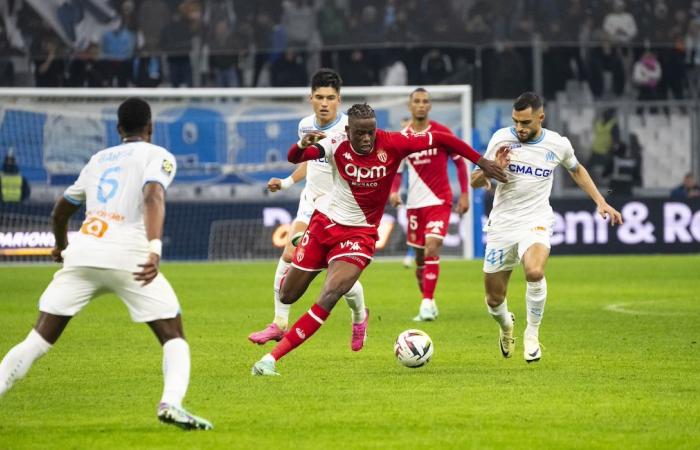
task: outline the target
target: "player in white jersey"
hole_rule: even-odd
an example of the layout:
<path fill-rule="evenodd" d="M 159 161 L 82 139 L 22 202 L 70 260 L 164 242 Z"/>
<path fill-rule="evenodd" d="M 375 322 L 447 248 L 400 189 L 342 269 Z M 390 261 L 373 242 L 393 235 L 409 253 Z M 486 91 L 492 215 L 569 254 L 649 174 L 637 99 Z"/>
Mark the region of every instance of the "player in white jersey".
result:
<path fill-rule="evenodd" d="M 528 362 L 538 361 L 542 354 L 539 342 L 539 330 L 547 295 L 547 284 L 544 271 L 550 250 L 550 238 L 554 217 L 549 201 L 554 171 L 557 166 L 563 166 L 582 190 L 595 202 L 598 213 L 613 225 L 623 223 L 620 213 L 608 204 L 598 190 L 587 171 L 577 160 L 569 140 L 555 132 L 541 127 L 545 116 L 542 101 L 535 93 L 525 92 L 515 100 L 512 113 L 514 126 L 500 129 L 490 139 L 485 158 L 495 160 L 508 173 L 508 182 L 497 185 L 493 207 L 485 227 L 487 239 L 483 269 L 487 309 L 500 326 L 499 344 L 502 355 L 507 358 L 514 352 L 515 344 L 513 336 L 514 316 L 508 309 L 506 295 L 509 278 L 514 267 L 522 263 L 527 283 L 526 294 L 527 326 L 524 332 L 524 359 Z M 490 182 L 478 168 L 473 173 L 471 184 L 473 188 L 490 187 Z"/>
<path fill-rule="evenodd" d="M 278 263 L 273 284 L 275 314 L 273 321 L 262 330 L 249 334 L 249 341 L 261 345 L 271 340 L 280 341 L 287 330 L 291 305 L 282 303 L 279 297 L 280 287 L 292 261 L 296 244 L 293 240 L 295 236 L 300 237 L 307 228 L 314 210 L 326 212 L 328 206 L 329 194 L 333 189 L 333 178 L 331 166 L 323 158 L 303 163 L 286 179 L 271 178 L 268 183 L 268 189 L 272 192 L 287 188 L 306 177 L 306 185 L 301 194 L 297 215 L 292 224 L 287 243 Z M 330 69 L 321 68 L 312 76 L 310 102 L 315 113 L 304 118 L 298 124 L 298 139 L 312 132 L 319 132 L 329 134 L 344 132 L 348 121 L 347 115 L 338 111 L 340 103 L 340 92 L 342 81 L 338 73 Z M 365 341 L 368 315 L 364 302 L 364 295 L 362 286 L 358 280 L 344 296 L 352 312 L 352 327 L 351 350 L 356 351 L 362 350 Z"/>
<path fill-rule="evenodd" d="M 190 367 L 189 347 L 184 337 L 178 300 L 171 286 L 159 270 L 162 246 L 161 237 L 165 213 L 165 191 L 175 176 L 176 162 L 172 154 L 163 148 L 150 144 L 153 129 L 150 107 L 143 99 L 129 98 L 120 105 L 118 112 L 118 128 L 123 143 L 96 153 L 82 170 L 76 181 L 57 202 L 52 213 L 54 234 L 56 242 L 51 254 L 55 261 L 64 263 L 40 298 L 38 320 L 26 339 L 11 349 L 0 363 L 0 396 L 28 372 L 33 362 L 50 350 L 70 320 L 94 297 L 104 292 L 113 292 L 124 301 L 134 322 L 147 322 L 163 346 L 164 390 L 157 412 L 160 421 L 187 429 L 212 429 L 211 423 L 187 412 L 181 405 L 189 383 Z M 69 218 L 85 204 L 86 216 L 80 230 L 68 245 L 67 230 Z"/>

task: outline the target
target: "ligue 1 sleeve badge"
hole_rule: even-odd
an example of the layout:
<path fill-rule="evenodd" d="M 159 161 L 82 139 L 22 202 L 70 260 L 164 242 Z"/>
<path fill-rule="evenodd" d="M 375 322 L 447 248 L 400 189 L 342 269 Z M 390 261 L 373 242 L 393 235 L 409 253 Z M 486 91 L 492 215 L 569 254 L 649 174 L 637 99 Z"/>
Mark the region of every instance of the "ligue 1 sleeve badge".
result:
<path fill-rule="evenodd" d="M 382 163 L 386 163 L 388 158 L 387 154 L 383 149 L 379 149 L 377 152 L 377 157 Z"/>
<path fill-rule="evenodd" d="M 162 170 L 165 174 L 170 175 L 171 175 L 174 167 L 171 161 L 164 159 L 162 165 Z"/>

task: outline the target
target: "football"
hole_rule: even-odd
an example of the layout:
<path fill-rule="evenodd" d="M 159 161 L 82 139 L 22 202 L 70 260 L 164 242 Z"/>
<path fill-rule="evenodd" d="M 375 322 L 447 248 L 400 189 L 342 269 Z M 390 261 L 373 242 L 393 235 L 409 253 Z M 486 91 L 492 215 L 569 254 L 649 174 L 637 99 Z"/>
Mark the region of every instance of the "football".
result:
<path fill-rule="evenodd" d="M 397 359 L 404 367 L 415 368 L 422 367 L 430 361 L 434 351 L 434 346 L 431 339 L 428 334 L 420 330 L 414 329 L 410 329 L 401 333 L 397 338 L 394 345 L 394 352 Z"/>

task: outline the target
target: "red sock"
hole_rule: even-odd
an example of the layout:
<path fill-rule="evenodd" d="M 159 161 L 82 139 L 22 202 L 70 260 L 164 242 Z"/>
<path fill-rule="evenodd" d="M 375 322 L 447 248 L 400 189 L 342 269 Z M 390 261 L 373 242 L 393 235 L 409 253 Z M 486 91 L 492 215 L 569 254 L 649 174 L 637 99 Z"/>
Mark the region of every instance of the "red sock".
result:
<path fill-rule="evenodd" d="M 418 282 L 418 286 L 420 291 L 422 292 L 423 290 L 423 284 L 424 266 L 417 266 L 415 272 L 416 278 Z"/>
<path fill-rule="evenodd" d="M 271 354 L 276 361 L 303 343 L 307 339 L 311 337 L 321 326 L 328 317 L 330 312 L 324 310 L 320 305 L 314 304 L 309 311 L 299 318 L 289 329 L 289 330 L 278 344 L 271 350 Z"/>
<path fill-rule="evenodd" d="M 429 299 L 433 299 L 439 275 L 439 256 L 437 257 L 425 257 L 425 269 L 423 275 L 423 281 L 422 286 L 423 298 Z"/>

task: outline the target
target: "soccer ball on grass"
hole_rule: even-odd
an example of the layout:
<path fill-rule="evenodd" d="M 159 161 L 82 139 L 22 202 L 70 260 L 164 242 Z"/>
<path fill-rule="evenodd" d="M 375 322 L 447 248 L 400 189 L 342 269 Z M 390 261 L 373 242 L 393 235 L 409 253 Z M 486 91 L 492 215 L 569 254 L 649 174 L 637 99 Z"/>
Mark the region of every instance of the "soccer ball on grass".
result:
<path fill-rule="evenodd" d="M 420 330 L 414 329 L 410 329 L 403 332 L 398 336 L 394 345 L 394 352 L 397 359 L 402 365 L 411 368 L 415 368 L 422 367 L 430 361 L 434 351 L 434 346 L 431 339 L 428 334 Z"/>

